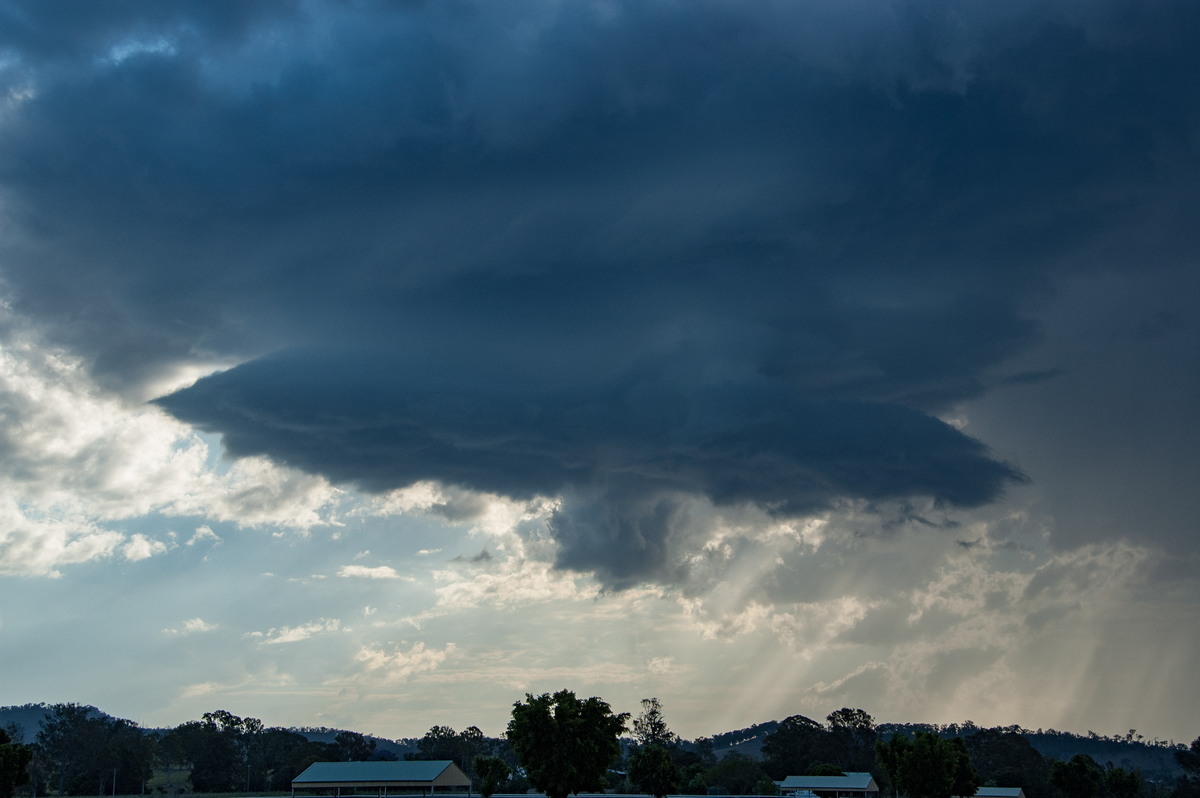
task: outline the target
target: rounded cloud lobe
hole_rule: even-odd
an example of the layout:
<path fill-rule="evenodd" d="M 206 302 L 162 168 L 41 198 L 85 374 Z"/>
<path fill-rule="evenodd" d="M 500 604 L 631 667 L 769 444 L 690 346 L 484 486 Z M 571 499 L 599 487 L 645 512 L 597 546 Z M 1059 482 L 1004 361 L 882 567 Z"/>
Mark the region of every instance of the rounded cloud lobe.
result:
<path fill-rule="evenodd" d="M 221 431 L 227 450 L 238 456 L 267 454 L 293 466 L 381 492 L 427 479 L 480 491 L 519 497 L 561 496 L 561 504 L 549 521 L 561 548 L 557 562 L 563 567 L 595 571 L 617 586 L 667 576 L 689 527 L 686 508 L 689 498 L 704 497 L 718 505 L 752 504 L 784 517 L 821 511 L 841 499 L 892 500 L 920 494 L 949 505 L 974 506 L 995 499 L 1007 484 L 1022 478 L 1015 469 L 990 458 L 982 445 L 947 424 L 914 410 L 888 403 L 784 401 L 750 385 L 681 388 L 652 371 L 645 382 L 628 380 L 592 385 L 576 394 L 554 386 L 522 385 L 499 390 L 476 373 L 452 380 L 401 368 L 385 356 L 355 360 L 340 352 L 333 356 L 308 353 L 262 359 L 204 380 L 159 402 L 174 414 L 200 427 Z"/>
<path fill-rule="evenodd" d="M 846 500 L 889 501 L 924 496 L 951 507 L 986 504 L 1023 476 L 941 416 L 1007 378 L 1003 364 L 1039 341 L 1035 308 L 1065 276 L 1093 272 L 1173 268 L 1194 251 L 1195 167 L 1192 108 L 1200 107 L 1192 42 L 1196 11 L 1115 3 L 967 11 L 914 1 L 869 14 L 849 3 L 696 5 L 683 17 L 669 4 L 404 5 L 388 10 L 270 3 L 131 10 L 95 29 L 57 24 L 30 5 L 7 35 L 1 198 L 7 228 L 5 275 L 22 305 L 111 385 L 142 386 L 181 362 L 243 362 L 159 401 L 178 418 L 220 434 L 233 455 L 260 455 L 378 493 L 424 480 L 516 497 L 559 496 L 552 522 L 560 567 L 594 571 L 611 586 L 671 577 L 694 533 L 693 503 L 755 506 L 781 518 L 821 511 Z"/>

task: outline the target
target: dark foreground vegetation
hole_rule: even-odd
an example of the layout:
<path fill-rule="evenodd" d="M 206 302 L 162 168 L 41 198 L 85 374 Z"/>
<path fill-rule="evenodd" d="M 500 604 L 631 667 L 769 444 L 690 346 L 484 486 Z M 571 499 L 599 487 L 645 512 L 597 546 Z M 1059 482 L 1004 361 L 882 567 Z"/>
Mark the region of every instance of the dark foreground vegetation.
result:
<path fill-rule="evenodd" d="M 336 729 L 265 727 L 260 720 L 217 710 L 171 729 L 147 729 L 82 704 L 36 704 L 0 709 L 0 796 L 95 796 L 196 793 L 248 794 L 287 793 L 292 779 L 314 762 L 414 759 L 455 761 L 483 795 L 537 790 L 558 798 L 581 792 L 708 795 L 774 795 L 777 782 L 791 775 L 840 775 L 845 772 L 872 772 L 885 797 L 934 798 L 973 794 L 978 786 L 1022 787 L 1028 798 L 1200 798 L 1200 736 L 1189 746 L 1144 738 L 1133 731 L 1113 737 L 1017 727 L 981 728 L 972 724 L 877 724 L 865 710 L 844 708 L 831 713 L 821 722 L 799 715 L 697 740 L 683 740 L 668 728 L 658 699 L 644 699 L 639 715 L 617 714 L 600 698 L 580 699 L 566 690 L 517 701 L 504 737 L 490 738 L 474 725 L 461 731 L 435 725 L 422 737 L 391 740 Z"/>

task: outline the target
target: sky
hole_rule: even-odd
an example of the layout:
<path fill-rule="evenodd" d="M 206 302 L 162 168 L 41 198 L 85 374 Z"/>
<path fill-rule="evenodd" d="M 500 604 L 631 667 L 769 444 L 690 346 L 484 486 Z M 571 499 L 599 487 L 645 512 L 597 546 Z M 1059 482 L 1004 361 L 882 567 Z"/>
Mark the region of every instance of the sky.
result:
<path fill-rule="evenodd" d="M 1200 422 L 1200 5 L 1139 0 L 643 1 L 129 0 L 119 3 L 0 1 L 0 705 L 77 700 L 147 726 L 173 726 L 219 708 L 281 726 L 330 726 L 395 738 L 421 735 L 434 724 L 501 734 L 515 700 L 564 687 L 636 714 L 641 698 L 659 697 L 669 726 L 689 739 L 785 717 L 861 706 L 878 720 L 1042 727 L 1188 741 L 1200 733 L 1195 663 L 1200 657 Z"/>

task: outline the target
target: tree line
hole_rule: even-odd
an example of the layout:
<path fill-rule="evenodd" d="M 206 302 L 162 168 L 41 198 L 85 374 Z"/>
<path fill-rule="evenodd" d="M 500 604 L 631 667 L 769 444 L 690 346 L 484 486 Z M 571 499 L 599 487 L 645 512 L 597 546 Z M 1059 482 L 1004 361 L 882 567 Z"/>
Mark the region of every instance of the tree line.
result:
<path fill-rule="evenodd" d="M 643 699 L 640 714 L 616 713 L 599 697 L 581 699 L 564 689 L 553 694 L 529 695 L 515 703 L 504 737 L 492 738 L 473 725 L 462 731 L 435 725 L 421 738 L 402 741 L 406 759 L 452 760 L 470 777 L 483 795 L 536 789 L 558 798 L 584 791 L 638 792 L 658 796 L 673 794 L 775 795 L 778 782 L 791 775 L 840 775 L 846 772 L 872 772 L 886 797 L 935 798 L 972 795 L 980 785 L 1022 787 L 1029 798 L 1200 798 L 1200 738 L 1173 751 L 1182 775 L 1172 779 L 1147 778 L 1139 769 L 1098 762 L 1084 753 L 1061 759 L 1041 755 L 1018 726 L 986 729 L 969 724 L 940 727 L 879 726 L 863 709 L 841 708 L 820 722 L 801 715 L 720 736 L 721 744 L 745 743 L 767 727 L 758 756 L 732 751 L 718 757 L 711 737 L 687 742 L 670 730 L 658 698 Z M 356 732 L 325 730 L 329 734 L 307 735 L 298 730 L 264 726 L 260 720 L 217 710 L 168 730 L 146 731 L 131 721 L 110 717 L 91 707 L 67 703 L 48 706 L 32 744 L 26 746 L 17 730 L 0 731 L 0 798 L 18 795 L 127 795 L 161 791 L 162 774 L 186 774 L 186 788 L 196 792 L 283 792 L 297 775 L 314 762 L 396 759 L 399 754 Z"/>
<path fill-rule="evenodd" d="M 37 795 L 86 796 L 143 794 L 156 791 L 152 783 L 155 774 L 188 771 L 187 784 L 194 792 L 288 791 L 293 778 L 314 762 L 364 760 L 373 756 L 376 743 L 355 732 L 339 732 L 333 742 L 314 741 L 292 729 L 266 728 L 258 718 L 237 716 L 225 710 L 217 710 L 168 730 L 148 732 L 129 720 L 110 717 L 87 705 L 64 703 L 50 705 L 31 746 L 11 741 L 18 735 L 5 734 L 6 747 L 23 750 L 24 769 L 8 778 L 0 776 L 0 798 L 10 798 L 18 792 Z M 7 769 L 9 758 L 0 758 L 0 768 Z"/>

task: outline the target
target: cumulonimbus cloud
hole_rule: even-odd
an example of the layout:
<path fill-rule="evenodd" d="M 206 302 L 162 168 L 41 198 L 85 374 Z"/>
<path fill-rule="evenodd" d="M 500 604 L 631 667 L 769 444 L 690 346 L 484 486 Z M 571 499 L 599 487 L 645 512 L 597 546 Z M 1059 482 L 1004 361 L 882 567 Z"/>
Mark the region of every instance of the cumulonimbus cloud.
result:
<path fill-rule="evenodd" d="M 563 568 L 594 571 L 612 586 L 667 578 L 689 536 L 689 503 L 754 506 L 778 517 L 806 514 L 838 503 L 928 497 L 952 507 L 992 502 L 1022 474 L 941 416 L 960 402 L 1021 378 L 1004 365 L 1040 339 L 1033 308 L 1064 275 L 1149 268 L 1136 243 L 1151 241 L 1163 264 L 1195 251 L 1195 234 L 1177 221 L 1196 207 L 1188 120 L 1169 110 L 1200 105 L 1193 46 L 1179 31 L 1196 29 L 1196 10 L 1176 5 L 1138 11 L 1115 0 L 1085 11 L 1068 2 L 996 11 L 898 3 L 873 16 L 830 1 L 803 5 L 695 3 L 684 26 L 670 5 L 578 3 L 550 8 L 401 6 L 373 14 L 316 2 L 304 16 L 266 2 L 237 13 L 132 10 L 97 27 L 34 24 L 46 13 L 33 4 L 9 28 L 1 166 L 7 223 L 4 276 L 52 336 L 83 354 L 106 385 L 145 387 L 182 362 L 242 363 L 159 400 L 176 417 L 222 435 L 231 454 L 258 455 L 376 493 L 427 480 L 517 498 L 545 495 L 561 500 L 550 522 Z M 1148 85 L 1172 102 L 1146 103 Z"/>

